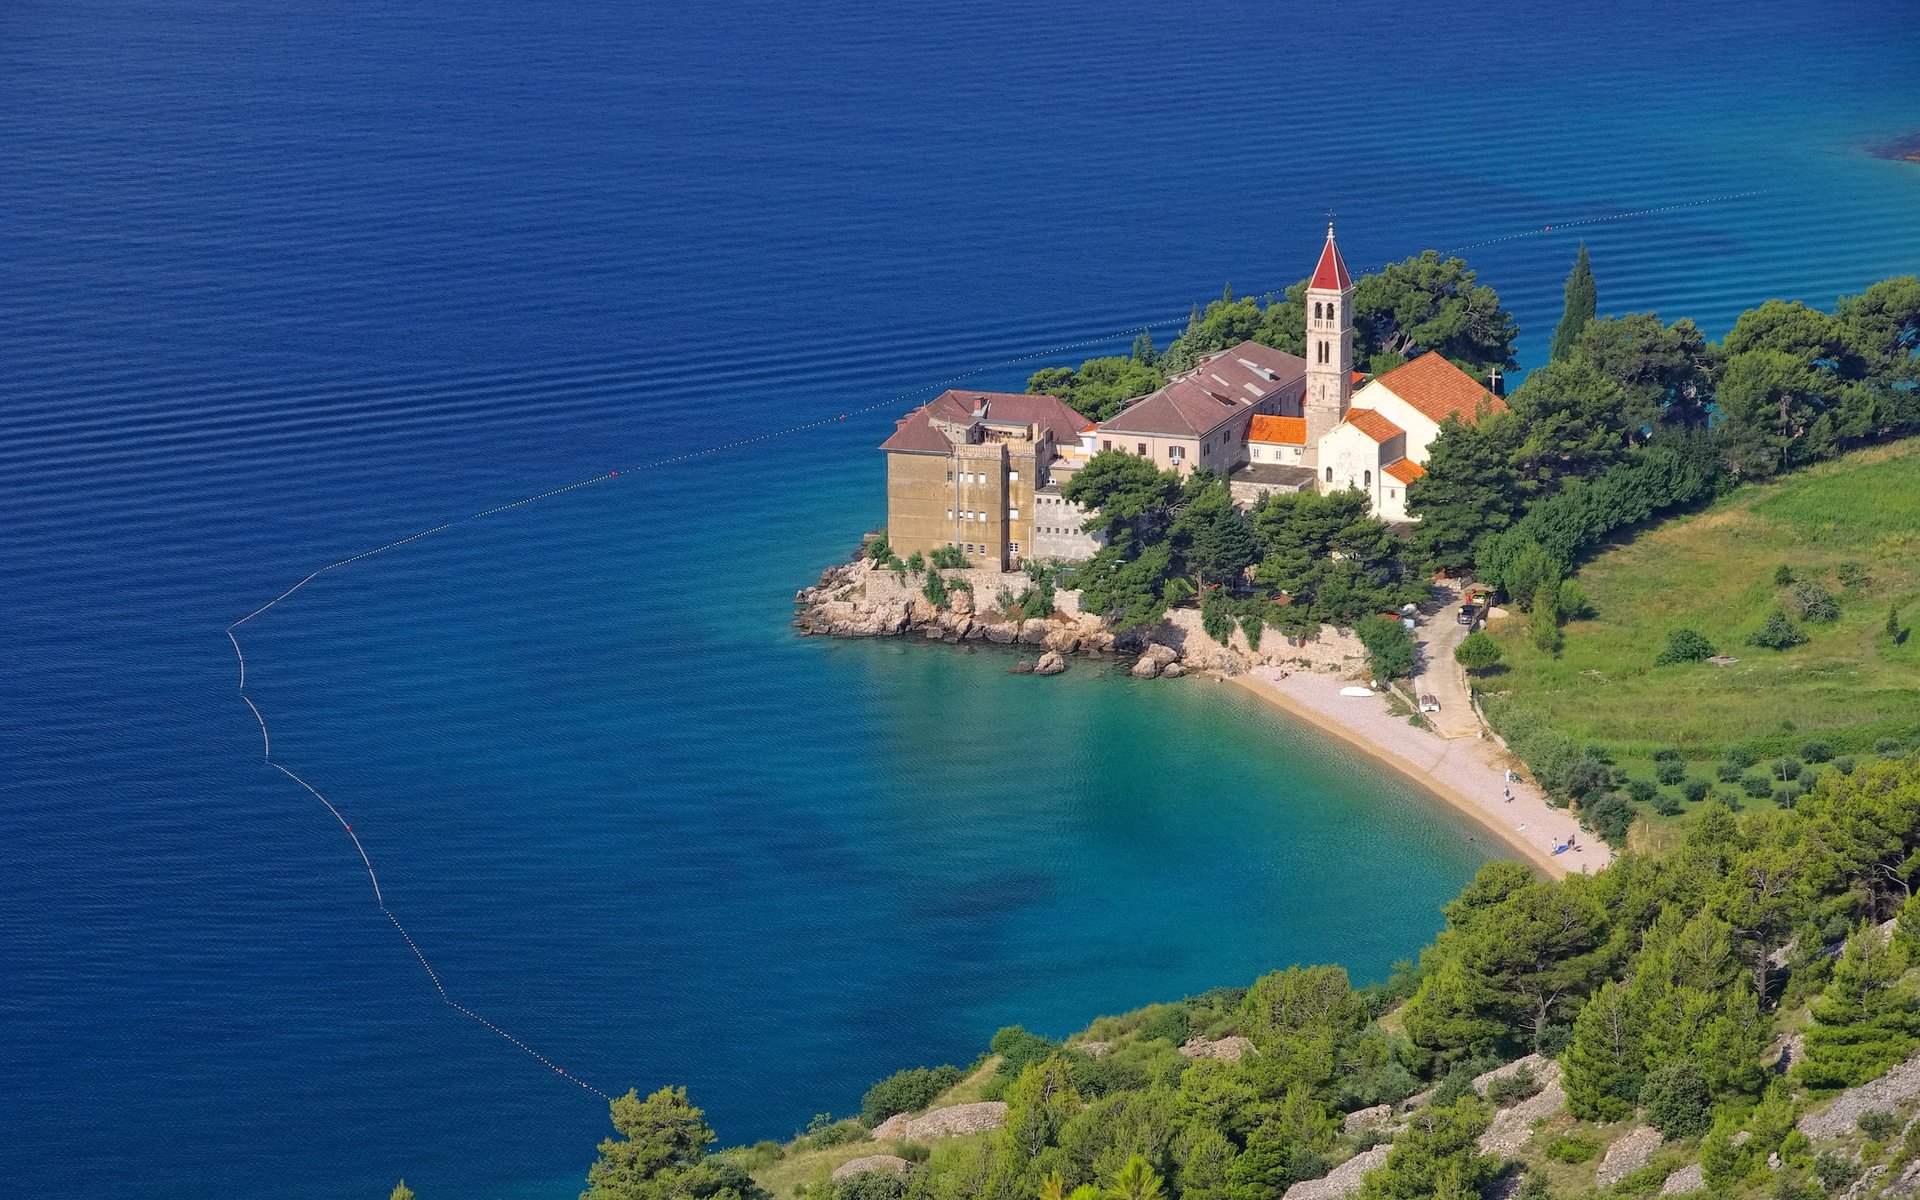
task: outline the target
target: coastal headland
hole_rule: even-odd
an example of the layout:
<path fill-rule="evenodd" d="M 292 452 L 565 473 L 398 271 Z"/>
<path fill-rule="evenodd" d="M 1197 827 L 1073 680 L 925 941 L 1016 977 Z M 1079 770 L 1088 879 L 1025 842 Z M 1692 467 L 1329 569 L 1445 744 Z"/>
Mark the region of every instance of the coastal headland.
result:
<path fill-rule="evenodd" d="M 1024 574 L 979 569 L 951 572 L 954 586 L 946 604 L 936 604 L 881 564 L 864 558 L 825 569 L 818 583 L 796 593 L 794 627 L 811 636 L 900 637 L 951 645 L 974 642 L 1033 650 L 1038 659 L 1018 661 L 1011 669 L 1017 673 L 1058 674 L 1073 656 L 1096 660 L 1132 657 L 1135 679 L 1172 679 L 1191 676 L 1233 683 L 1291 716 L 1362 751 L 1475 820 L 1525 861 L 1551 877 L 1603 869 L 1614 853 L 1597 838 L 1582 844 L 1575 814 L 1549 804 L 1544 792 L 1528 779 L 1523 768 L 1470 712 L 1449 712 L 1445 722 L 1396 714 L 1391 694 L 1345 695 L 1342 688 L 1369 682 L 1365 650 L 1353 635 L 1329 625 L 1302 639 L 1271 634 L 1254 647 L 1237 628 L 1225 644 L 1207 634 L 1196 610 L 1174 609 L 1155 625 L 1116 633 L 1098 616 L 1080 611 L 1078 592 L 1056 591 L 1048 615 L 1028 617 L 1004 611 L 1005 598 L 1028 579 Z M 1418 618 L 1415 636 L 1424 650 L 1451 644 L 1452 607 L 1439 604 Z M 1452 661 L 1433 661 L 1427 668 L 1433 674 L 1456 671 Z"/>

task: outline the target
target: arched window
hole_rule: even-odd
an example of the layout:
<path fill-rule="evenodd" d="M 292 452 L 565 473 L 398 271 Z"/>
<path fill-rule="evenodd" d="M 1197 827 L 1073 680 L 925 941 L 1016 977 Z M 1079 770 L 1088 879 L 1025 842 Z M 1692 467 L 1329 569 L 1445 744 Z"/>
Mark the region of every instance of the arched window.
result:
<path fill-rule="evenodd" d="M 1331 466 L 1327 466 L 1325 469 L 1325 481 L 1329 483 L 1333 482 L 1333 472 Z"/>
<path fill-rule="evenodd" d="M 1372 480 L 1371 475 L 1371 469 L 1363 471 L 1363 484 L 1367 487 L 1371 487 Z"/>
<path fill-rule="evenodd" d="M 1314 305 L 1314 315 L 1315 319 L 1320 319 L 1323 315 L 1323 306 L 1321 302 L 1316 301 Z"/>

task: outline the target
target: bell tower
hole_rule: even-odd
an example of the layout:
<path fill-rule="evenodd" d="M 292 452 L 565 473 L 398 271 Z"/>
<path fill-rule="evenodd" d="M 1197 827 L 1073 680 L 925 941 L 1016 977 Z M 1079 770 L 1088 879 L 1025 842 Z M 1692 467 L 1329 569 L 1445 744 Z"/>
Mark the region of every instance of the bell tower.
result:
<path fill-rule="evenodd" d="M 1324 484 L 1319 456 L 1319 440 L 1344 420 L 1349 408 L 1353 362 L 1353 282 L 1335 242 L 1333 226 L 1329 221 L 1326 242 L 1306 292 L 1306 391 L 1303 404 L 1305 431 L 1304 464 L 1316 471 L 1316 482 Z"/>

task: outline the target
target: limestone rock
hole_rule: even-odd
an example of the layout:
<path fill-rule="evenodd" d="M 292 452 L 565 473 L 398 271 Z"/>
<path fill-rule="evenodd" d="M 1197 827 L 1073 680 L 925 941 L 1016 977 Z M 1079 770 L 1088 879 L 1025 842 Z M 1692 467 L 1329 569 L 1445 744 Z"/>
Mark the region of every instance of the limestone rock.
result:
<path fill-rule="evenodd" d="M 1028 622 L 1020 629 L 1019 638 L 1020 642 L 1027 645 L 1044 645 L 1048 636 L 1048 631 L 1044 623 L 1037 622 Z"/>
<path fill-rule="evenodd" d="M 1876 1186 L 1889 1172 L 1886 1164 L 1877 1164 L 1864 1172 L 1842 1193 L 1841 1200 L 1860 1200 L 1874 1190 Z"/>
<path fill-rule="evenodd" d="M 1051 650 L 1041 656 L 1033 669 L 1033 674 L 1047 676 L 1056 675 L 1066 670 L 1066 664 L 1062 654 L 1057 651 Z"/>
<path fill-rule="evenodd" d="M 1343 1200 L 1359 1191 L 1363 1177 L 1369 1171 L 1384 1164 L 1390 1150 L 1390 1144 L 1383 1143 L 1354 1156 L 1320 1179 L 1303 1181 L 1293 1184 L 1283 1195 L 1282 1200 Z"/>
<path fill-rule="evenodd" d="M 1597 1187 L 1604 1190 L 1629 1174 L 1646 1166 L 1664 1139 L 1659 1131 L 1647 1125 L 1638 1125 L 1613 1143 L 1609 1148 L 1596 1169 L 1595 1179 Z"/>
<path fill-rule="evenodd" d="M 1079 1044 L 1078 1049 L 1089 1056 L 1095 1058 L 1104 1057 L 1111 1049 L 1111 1042 L 1102 1040 L 1091 1040 Z"/>
<path fill-rule="evenodd" d="M 1566 1098 L 1557 1071 L 1540 1092 L 1498 1112 L 1486 1132 L 1481 1135 L 1478 1144 L 1482 1151 L 1508 1156 L 1515 1154 L 1531 1137 L 1535 1122 L 1555 1114 L 1564 1106 Z"/>
<path fill-rule="evenodd" d="M 1886 1186 L 1881 1195 L 1884 1200 L 1903 1200 L 1914 1195 L 1915 1191 L 1920 1188 L 1920 1159 L 1917 1159 L 1902 1170 L 1898 1178 Z"/>
<path fill-rule="evenodd" d="M 849 1160 L 834 1169 L 831 1174 L 833 1181 L 843 1181 L 857 1175 L 872 1172 L 895 1174 L 904 1173 L 909 1167 L 907 1160 L 893 1155 L 881 1154 L 860 1157 Z"/>
<path fill-rule="evenodd" d="M 1670 1174 L 1663 1183 L 1658 1194 L 1662 1196 L 1680 1196 L 1692 1194 L 1704 1190 L 1705 1184 L 1703 1169 L 1697 1162 L 1686 1166 Z"/>
<path fill-rule="evenodd" d="M 1392 1105 L 1380 1104 L 1374 1106 L 1357 1110 L 1346 1115 L 1343 1125 L 1343 1132 L 1350 1137 L 1368 1129 L 1384 1125 L 1392 1119 Z"/>
<path fill-rule="evenodd" d="M 982 1101 L 934 1109 L 920 1115 L 898 1114 L 889 1118 L 874 1129 L 872 1134 L 873 1140 L 923 1140 L 982 1132 L 998 1128 L 1005 1123 L 1008 1105 L 1001 1101 Z"/>
<path fill-rule="evenodd" d="M 1194 1036 L 1180 1046 L 1177 1052 L 1188 1058 L 1209 1058 L 1232 1062 L 1238 1060 L 1247 1054 L 1256 1052 L 1250 1040 L 1242 1036 L 1232 1035 L 1213 1042 L 1199 1036 Z"/>
<path fill-rule="evenodd" d="M 985 635 L 988 641 L 998 644 L 1012 644 L 1018 639 L 1018 629 L 1016 625 L 1010 622 L 988 623 L 985 627 Z"/>
<path fill-rule="evenodd" d="M 1167 664 L 1161 671 L 1161 678 L 1177 678 L 1185 675 L 1186 671 L 1180 662 L 1176 661 Z"/>
<path fill-rule="evenodd" d="M 1920 1056 L 1915 1056 L 1891 1069 L 1879 1079 L 1845 1090 L 1824 1110 L 1802 1116 L 1796 1124 L 1801 1132 L 1814 1139 L 1833 1138 L 1856 1129 L 1859 1115 L 1871 1110 L 1893 1111 L 1900 1103 L 1920 1097 Z"/>
<path fill-rule="evenodd" d="M 1178 659 L 1178 653 L 1171 648 L 1160 644 L 1150 644 L 1143 651 L 1131 671 L 1132 675 L 1138 678 L 1154 678 L 1160 675 L 1164 668 Z"/>
<path fill-rule="evenodd" d="M 1012 667 L 1008 668 L 1007 674 L 1029 674 L 1033 673 L 1035 665 L 1032 661 L 1025 660 L 1021 660 Z"/>

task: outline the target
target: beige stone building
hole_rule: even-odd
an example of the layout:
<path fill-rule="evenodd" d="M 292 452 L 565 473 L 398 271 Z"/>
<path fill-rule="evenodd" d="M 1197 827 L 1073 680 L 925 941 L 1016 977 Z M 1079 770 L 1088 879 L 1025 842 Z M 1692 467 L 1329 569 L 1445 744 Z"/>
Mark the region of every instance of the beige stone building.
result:
<path fill-rule="evenodd" d="M 950 390 L 905 416 L 881 448 L 887 455 L 888 537 L 895 552 L 903 557 L 952 545 L 960 549 L 970 566 L 1012 571 L 1027 559 L 1057 557 L 1038 548 L 1036 527 L 1057 530 L 1073 527 L 1074 535 L 1054 535 L 1051 540 L 1062 546 L 1094 545 L 1090 537 L 1077 531 L 1087 515 L 1060 497 L 1052 475 L 1065 454 L 1079 453 L 1078 433 L 1090 422 L 1054 396 Z"/>

